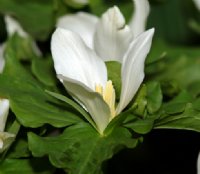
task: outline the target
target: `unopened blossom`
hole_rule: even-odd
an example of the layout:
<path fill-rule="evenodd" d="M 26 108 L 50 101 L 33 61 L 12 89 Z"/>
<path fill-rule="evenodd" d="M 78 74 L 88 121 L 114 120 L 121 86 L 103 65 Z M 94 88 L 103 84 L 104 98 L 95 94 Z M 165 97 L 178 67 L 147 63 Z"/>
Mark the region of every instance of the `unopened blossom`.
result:
<path fill-rule="evenodd" d="M 129 26 L 125 24 L 125 20 L 119 9 L 116 6 L 107 10 L 98 21 L 95 22 L 96 27 L 90 27 L 91 30 L 95 29 L 95 30 L 93 35 L 86 35 L 93 39 L 89 39 L 80 33 L 86 33 L 86 29 L 84 25 L 78 29 L 83 31 L 78 32 L 61 28 L 57 28 L 52 37 L 51 45 L 51 49 L 54 62 L 54 66 L 58 77 L 65 87 L 68 92 L 88 111 L 96 125 L 100 134 L 102 134 L 109 123 L 112 119 L 121 113 L 134 97 L 144 78 L 144 65 L 145 59 L 150 49 L 153 35 L 154 33 L 154 28 L 142 33 L 133 38 L 133 32 Z M 119 103 L 116 103 L 115 96 L 115 90 L 111 80 L 107 77 L 107 69 L 104 61 L 110 61 L 111 60 L 117 61 L 121 63 L 121 80 L 122 82 L 120 99 Z M 79 20 L 83 22 L 84 24 L 84 20 Z"/>
<path fill-rule="evenodd" d="M 119 51 L 126 48 L 126 44 L 121 45 L 120 43 L 122 35 L 128 35 L 126 42 L 130 42 L 134 36 L 135 37 L 145 31 L 146 21 L 150 11 L 150 8 L 148 0 L 133 0 L 134 12 L 128 26 L 126 24 L 123 15 L 118 13 L 118 9 L 116 6 L 116 13 L 111 12 L 114 10 L 109 9 L 110 13 L 104 13 L 101 19 L 89 13 L 83 12 L 79 12 L 75 14 L 68 14 L 63 16 L 58 19 L 57 23 L 57 27 L 67 29 L 75 32 L 80 35 L 85 42 L 90 48 L 94 48 L 97 52 L 97 53 L 101 52 L 101 54 L 106 53 L 104 54 L 109 54 L 114 48 Z M 114 37 L 112 41 L 112 38 L 107 38 L 114 43 L 112 48 L 109 42 L 109 46 L 111 48 L 109 52 L 103 49 L 107 49 L 107 44 L 105 40 L 98 42 L 102 42 L 103 48 L 95 48 L 96 44 L 94 42 L 97 40 L 93 38 L 98 37 L 100 32 L 102 32 L 100 35 L 104 34 L 105 37 L 101 39 L 106 39 L 108 32 L 112 32 L 112 35 L 109 35 L 109 37 Z M 102 27 L 98 31 L 98 25 L 108 25 L 106 20 L 113 21 L 108 23 L 109 27 Z M 111 59 L 112 57 L 107 56 Z M 102 21 L 103 17 L 105 19 Z M 117 45 L 115 41 L 117 41 Z M 118 16 L 111 16 L 116 15 Z M 104 24 L 101 23 L 104 22 Z M 120 55 L 117 56 L 120 57 Z"/>

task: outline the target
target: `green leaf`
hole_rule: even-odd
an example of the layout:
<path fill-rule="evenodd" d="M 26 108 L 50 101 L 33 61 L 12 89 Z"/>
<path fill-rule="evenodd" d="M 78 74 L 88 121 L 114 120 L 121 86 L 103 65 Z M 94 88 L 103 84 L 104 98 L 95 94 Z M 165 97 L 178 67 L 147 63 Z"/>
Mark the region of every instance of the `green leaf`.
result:
<path fill-rule="evenodd" d="M 145 70 L 146 74 L 146 78 L 149 82 L 149 80 L 160 81 L 162 86 L 164 86 L 163 92 L 169 95 L 173 96 L 175 90 L 175 94 L 179 89 L 183 89 L 186 88 L 196 81 L 200 81 L 200 63 L 199 61 L 200 49 L 197 47 L 169 46 L 168 44 L 164 43 L 162 44 L 164 44 L 161 52 L 166 52 L 165 58 L 155 62 L 153 63 L 147 64 L 147 66 Z M 156 46 L 161 42 L 157 42 L 156 41 L 152 48 L 156 50 L 160 48 Z M 149 57 L 148 57 L 148 59 L 151 59 L 150 62 L 157 58 Z M 154 52 L 154 55 L 150 55 L 152 56 L 156 56 Z M 159 55 L 159 52 L 156 54 Z"/>
<path fill-rule="evenodd" d="M 192 102 L 193 98 L 188 92 L 184 90 L 185 91 L 183 91 L 177 96 L 172 100 L 163 106 L 163 110 L 168 114 L 174 114 L 183 112 L 185 110 L 186 104 Z"/>
<path fill-rule="evenodd" d="M 17 118 L 20 123 L 21 124 L 26 127 L 33 127 L 31 128 L 39 127 L 45 124 L 49 124 L 56 127 L 62 127 L 71 125 L 76 123 L 82 121 L 79 114 L 68 105 L 64 105 L 60 102 L 54 98 L 45 93 L 45 87 L 38 81 L 34 78 L 30 72 L 21 65 L 19 61 L 16 57 L 15 52 L 12 48 L 12 42 L 9 42 L 5 54 L 6 62 L 6 66 L 4 72 L 0 77 L 0 96 L 2 97 L 9 98 L 11 110 L 13 111 Z"/>
<path fill-rule="evenodd" d="M 48 86 L 56 86 L 56 82 L 55 73 L 53 68 L 53 64 L 52 59 L 48 58 L 46 59 L 35 59 L 32 61 L 32 65 L 31 68 L 33 73 L 37 78 L 38 80 Z"/>
<path fill-rule="evenodd" d="M 1 167 L 0 174 L 14 174 L 18 173 L 23 174 L 51 174 L 55 169 L 51 166 L 47 160 L 41 159 L 7 159 L 1 163 L 0 164 L 0 169 Z"/>
<path fill-rule="evenodd" d="M 185 108 L 184 112 L 179 114 L 173 115 L 169 115 L 164 117 L 163 119 L 157 120 L 154 128 L 158 129 L 172 129 L 191 130 L 195 131 L 200 132 L 200 115 L 199 111 L 195 110 L 193 106 L 192 107 L 192 103 L 188 103 L 185 107 Z"/>
<path fill-rule="evenodd" d="M 31 34 L 34 38 L 42 40 L 46 39 L 50 33 L 54 26 L 54 9 L 53 0 L 42 0 L 44 1 L 36 0 L 28 0 L 30 1 L 22 0 L 0 0 L 0 12 L 4 14 L 9 14 L 14 16 L 19 22 L 26 31 Z"/>
<path fill-rule="evenodd" d="M 82 107 L 72 100 L 60 94 L 54 93 L 55 92 L 46 91 L 48 94 L 66 103 L 71 106 L 75 109 L 83 116 L 84 116 L 85 120 L 86 119 L 96 130 L 97 128 L 94 122 L 91 118 L 90 116 Z"/>
<path fill-rule="evenodd" d="M 11 37 L 10 37 L 8 42 L 10 42 L 7 44 L 12 44 L 12 48 L 14 52 L 15 50 L 16 57 L 20 59 L 21 60 L 25 60 L 25 61 L 33 59 L 36 57 L 36 53 L 33 51 L 36 51 L 32 48 L 36 45 L 32 45 L 35 44 L 32 38 L 31 37 L 27 37 L 25 38 L 20 36 L 16 33 Z"/>
<path fill-rule="evenodd" d="M 120 148 L 125 147 L 133 148 L 138 144 L 138 139 L 132 139 L 131 133 L 126 129 L 121 127 L 117 127 L 110 135 L 102 136 L 95 131 L 90 125 L 86 124 L 77 124 L 66 129 L 63 134 L 57 137 L 40 137 L 32 133 L 28 133 L 29 148 L 32 152 L 34 156 L 39 157 L 46 155 L 48 155 L 51 163 L 57 167 L 63 168 L 70 174 L 97 174 L 101 173 L 101 165 L 103 161 L 112 157 L 114 153 L 116 153 Z"/>
<path fill-rule="evenodd" d="M 131 129 L 135 132 L 139 134 L 146 134 L 150 132 L 153 128 L 154 122 L 154 118 L 149 117 L 144 119 L 139 118 L 134 116 L 135 115 L 131 115 L 128 117 L 132 117 L 130 122 L 124 124 L 123 126 Z"/>
<path fill-rule="evenodd" d="M 132 111 L 133 109 L 134 114 L 135 114 L 143 118 L 147 117 L 146 116 L 147 99 L 146 96 L 147 98 L 147 88 L 145 84 L 143 84 L 140 88 L 135 97 L 134 103 L 133 104 L 131 108 Z"/>
<path fill-rule="evenodd" d="M 27 80 L 17 80 L 9 76 L 1 75 L 0 78 L 0 83 L 2 84 L 0 87 L 0 95 L 3 96 L 6 94 L 10 101 L 10 105 L 11 109 L 15 114 L 17 118 L 21 124 L 27 127 L 39 127 L 47 123 L 52 125 L 56 127 L 62 127 L 70 125 L 82 120 L 77 116 L 75 111 L 74 113 L 68 106 L 64 106 L 56 100 L 47 95 L 44 90 L 43 90 L 36 84 L 31 81 Z"/>
<path fill-rule="evenodd" d="M 149 82 L 151 83 L 147 83 L 147 109 L 150 114 L 152 114 L 159 110 L 159 108 L 160 108 L 162 104 L 162 100 L 163 98 L 161 88 L 159 83 L 157 82 Z"/>
<path fill-rule="evenodd" d="M 26 158 L 31 156 L 31 154 L 29 150 L 28 149 L 28 145 L 27 141 L 23 140 L 25 139 L 20 139 L 18 135 L 18 139 L 16 139 L 12 146 L 9 150 L 8 154 L 8 158 Z"/>

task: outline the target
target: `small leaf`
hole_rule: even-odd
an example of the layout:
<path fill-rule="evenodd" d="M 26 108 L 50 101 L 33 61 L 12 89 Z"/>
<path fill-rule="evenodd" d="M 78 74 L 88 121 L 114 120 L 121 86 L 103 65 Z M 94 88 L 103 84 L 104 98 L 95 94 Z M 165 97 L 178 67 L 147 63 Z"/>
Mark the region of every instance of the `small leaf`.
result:
<path fill-rule="evenodd" d="M 132 121 L 128 123 L 124 124 L 124 126 L 131 129 L 135 132 L 139 134 L 146 134 L 150 132 L 153 129 L 154 119 L 150 117 L 146 119 L 137 118 L 133 119 L 132 120 Z M 134 118 L 133 114 L 132 117 Z"/>
<path fill-rule="evenodd" d="M 159 83 L 157 82 L 149 82 L 151 83 L 147 83 L 147 109 L 150 114 L 152 114 L 159 110 L 159 108 L 160 108 L 162 104 L 162 100 L 163 98 L 161 88 Z"/>
<path fill-rule="evenodd" d="M 147 98 L 146 98 L 147 96 L 147 88 L 145 84 L 144 84 L 140 87 L 139 91 L 138 91 L 133 104 L 132 107 L 132 108 L 136 108 L 133 110 L 134 114 L 135 114 L 139 116 L 144 117 L 146 116 Z"/>
<path fill-rule="evenodd" d="M 155 123 L 155 127 L 153 128 L 160 129 L 176 129 L 187 130 L 191 130 L 195 131 L 200 132 L 200 113 L 196 110 L 193 107 L 191 103 L 188 103 L 185 108 L 185 111 L 182 113 L 174 115 L 169 115 L 161 119 L 156 121 Z"/>
<path fill-rule="evenodd" d="M 184 90 L 185 91 L 183 91 L 177 96 L 172 100 L 166 104 L 165 104 L 163 109 L 164 109 L 167 114 L 174 114 L 183 112 L 185 110 L 186 104 L 192 102 L 193 98 L 188 92 Z"/>

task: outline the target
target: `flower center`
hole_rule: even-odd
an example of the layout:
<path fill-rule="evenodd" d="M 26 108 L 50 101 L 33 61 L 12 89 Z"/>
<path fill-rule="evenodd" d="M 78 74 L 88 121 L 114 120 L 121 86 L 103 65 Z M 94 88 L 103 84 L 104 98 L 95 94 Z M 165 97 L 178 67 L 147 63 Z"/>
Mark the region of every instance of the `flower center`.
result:
<path fill-rule="evenodd" d="M 115 117 L 116 116 L 115 101 L 116 96 L 115 95 L 115 90 L 114 88 L 111 80 L 107 81 L 107 82 L 104 89 L 102 86 L 102 85 L 97 84 L 95 87 L 95 91 L 102 95 L 104 100 L 108 105 L 110 109 L 111 113 L 111 119 Z"/>

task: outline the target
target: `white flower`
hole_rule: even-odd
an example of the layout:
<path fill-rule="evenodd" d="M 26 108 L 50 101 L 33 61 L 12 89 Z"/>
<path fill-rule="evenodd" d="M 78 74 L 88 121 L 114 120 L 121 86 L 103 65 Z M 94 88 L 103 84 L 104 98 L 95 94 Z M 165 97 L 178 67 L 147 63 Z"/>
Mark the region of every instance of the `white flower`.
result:
<path fill-rule="evenodd" d="M 193 0 L 195 4 L 198 9 L 199 11 L 200 9 L 200 0 Z"/>
<path fill-rule="evenodd" d="M 114 46 L 113 44 L 111 51 L 115 48 L 119 52 L 126 48 L 126 43 L 127 42 L 131 41 L 133 36 L 135 37 L 141 33 L 145 31 L 145 27 L 146 21 L 150 11 L 148 0 L 133 0 L 134 10 L 134 12 L 130 21 L 129 26 L 127 26 L 126 27 L 124 18 L 122 15 L 119 11 L 117 7 L 114 8 L 114 10 L 109 9 L 107 13 L 105 13 L 103 18 L 99 19 L 99 18 L 91 14 L 83 12 L 80 12 L 76 14 L 68 14 L 63 16 L 58 19 L 57 26 L 58 27 L 64 28 L 75 32 L 79 34 L 90 48 L 94 48 L 95 44 L 94 41 L 94 37 L 98 37 L 98 36 L 100 32 L 100 35 L 104 34 L 106 36 L 103 38 L 106 39 L 108 33 L 112 32 L 112 35 L 110 35 L 108 39 L 110 42 L 114 42 Z M 100 49 L 98 46 L 97 53 L 99 52 L 107 54 L 112 54 L 106 50 L 103 50 L 107 48 L 107 44 L 105 44 L 104 40 L 102 41 L 100 39 L 99 44 L 103 42 Z M 128 35 L 128 37 L 124 44 L 121 48 L 121 46 L 118 41 L 116 46 L 115 40 L 112 40 L 112 36 L 114 36 L 114 39 L 118 39 L 119 42 L 121 37 L 123 37 L 123 35 Z M 105 28 L 101 27 L 101 31 L 98 30 L 97 26 L 103 24 Z M 108 26 L 110 27 L 106 26 L 108 20 L 112 20 L 113 22 L 109 22 Z"/>
<path fill-rule="evenodd" d="M 91 49 L 91 45 L 87 42 L 87 38 L 85 39 L 80 37 L 80 33 L 85 33 L 84 27 L 78 27 L 77 32 L 72 31 L 60 28 L 57 28 L 52 37 L 51 46 L 52 54 L 54 62 L 54 66 L 59 79 L 64 85 L 66 89 L 76 100 L 80 102 L 89 113 L 96 124 L 99 131 L 102 135 L 109 122 L 123 110 L 133 98 L 141 84 L 144 77 L 144 65 L 145 59 L 150 49 L 153 35 L 155 29 L 151 29 L 141 34 L 134 39 L 133 39 L 131 30 L 125 23 L 124 18 L 117 7 L 113 7 L 103 14 L 102 18 L 97 22 L 94 21 L 97 26 L 95 31 L 91 28 L 91 32 L 95 33 L 93 39 L 93 46 L 94 50 Z M 107 70 L 104 62 L 109 60 L 115 60 L 121 62 L 122 66 L 121 73 L 121 77 L 122 83 L 120 101 L 116 108 L 115 96 L 115 92 L 112 81 L 107 79 Z M 78 30 L 84 29 L 77 34 Z M 83 20 L 79 20 L 83 23 Z"/>

